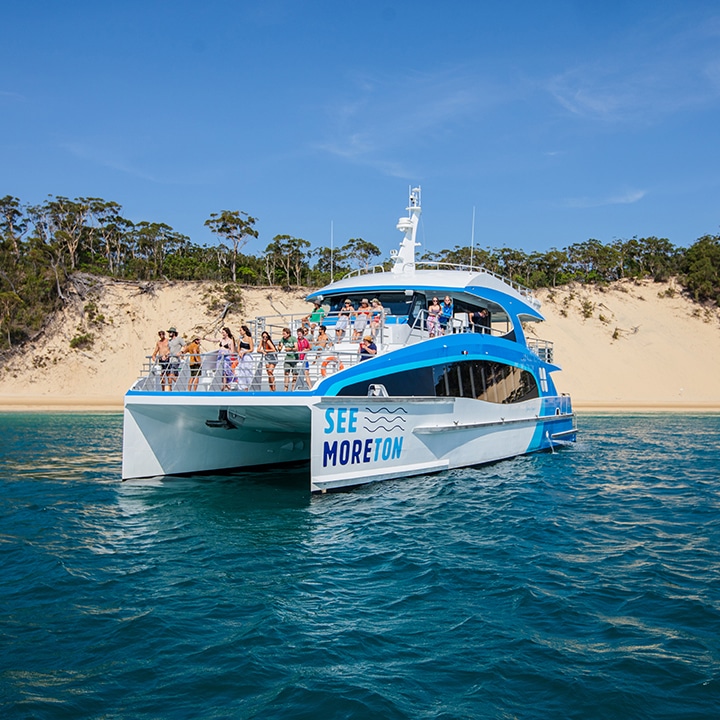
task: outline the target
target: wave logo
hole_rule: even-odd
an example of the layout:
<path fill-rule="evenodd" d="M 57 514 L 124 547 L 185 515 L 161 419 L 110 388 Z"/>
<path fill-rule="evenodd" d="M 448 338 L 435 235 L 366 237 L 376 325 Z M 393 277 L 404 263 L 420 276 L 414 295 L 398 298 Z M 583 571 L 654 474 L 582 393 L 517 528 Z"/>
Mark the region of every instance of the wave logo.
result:
<path fill-rule="evenodd" d="M 383 407 L 376 410 L 366 406 L 365 410 L 367 414 L 363 418 L 363 429 L 371 433 L 382 432 L 390 432 L 397 430 L 404 432 L 407 419 L 406 420 L 407 411 L 403 408 L 397 408 L 393 410 Z"/>

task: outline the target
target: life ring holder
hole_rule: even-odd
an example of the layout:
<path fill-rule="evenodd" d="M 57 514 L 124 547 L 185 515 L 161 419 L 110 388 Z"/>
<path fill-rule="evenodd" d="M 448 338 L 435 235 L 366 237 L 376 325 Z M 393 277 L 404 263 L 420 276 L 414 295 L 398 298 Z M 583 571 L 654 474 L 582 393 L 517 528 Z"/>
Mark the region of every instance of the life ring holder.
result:
<path fill-rule="evenodd" d="M 338 357 L 333 355 L 324 360 L 321 365 L 321 373 L 322 377 L 326 377 L 328 373 L 328 366 L 334 365 L 335 369 L 331 372 L 337 372 L 343 370 L 344 366 Z"/>

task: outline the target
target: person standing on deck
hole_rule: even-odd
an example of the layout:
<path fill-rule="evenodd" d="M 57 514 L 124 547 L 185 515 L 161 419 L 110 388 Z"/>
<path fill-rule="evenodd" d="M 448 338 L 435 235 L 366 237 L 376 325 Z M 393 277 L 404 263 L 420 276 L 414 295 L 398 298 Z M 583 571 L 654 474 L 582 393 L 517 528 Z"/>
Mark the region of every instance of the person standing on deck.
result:
<path fill-rule="evenodd" d="M 164 329 L 158 332 L 158 340 L 151 357 L 151 361 L 153 365 L 157 362 L 160 366 L 161 378 L 161 386 L 163 391 L 169 388 L 168 370 L 170 359 L 170 351 L 168 342 Z"/>
<path fill-rule="evenodd" d="M 282 337 L 278 344 L 280 350 L 285 350 L 284 369 L 284 389 L 286 392 L 290 389 L 294 390 L 297 382 L 298 369 L 297 368 L 298 359 L 297 348 L 297 338 L 293 337 L 289 328 L 282 329 Z"/>
<path fill-rule="evenodd" d="M 368 298 L 363 298 L 360 303 L 355 313 L 355 320 L 353 330 L 353 341 L 359 341 L 369 323 L 372 312 Z"/>
<path fill-rule="evenodd" d="M 433 297 L 427 311 L 427 326 L 429 337 L 432 338 L 439 334 L 440 323 L 439 319 L 442 311 L 442 307 L 436 297 Z"/>
<path fill-rule="evenodd" d="M 189 355 L 190 378 L 188 382 L 187 391 L 196 391 L 197 389 L 202 366 L 202 361 L 200 344 L 200 340 L 199 336 L 195 336 L 192 341 L 183 348 L 182 353 Z"/>
<path fill-rule="evenodd" d="M 441 306 L 441 311 L 439 319 L 442 334 L 446 334 L 448 325 L 453 317 L 454 310 L 452 298 L 448 295 L 446 295 Z"/>
<path fill-rule="evenodd" d="M 299 353 L 300 366 L 304 373 L 304 377 L 308 390 L 311 385 L 309 370 L 309 361 L 307 352 L 311 349 L 310 343 L 306 336 L 306 329 L 301 327 L 297 331 L 297 349 Z"/>
<path fill-rule="evenodd" d="M 379 332 L 384 324 L 384 309 L 378 298 L 373 298 L 371 301 L 371 313 L 370 328 L 373 338 L 377 338 Z"/>
<path fill-rule="evenodd" d="M 205 335 L 204 340 L 218 343 L 217 360 L 217 369 L 222 371 L 222 390 L 226 391 L 230 389 L 230 384 L 234 376 L 232 365 L 233 360 L 236 360 L 236 344 L 232 332 L 229 327 L 222 327 L 220 338 L 209 338 Z"/>
<path fill-rule="evenodd" d="M 335 342 L 339 343 L 343 340 L 346 330 L 350 330 L 350 321 L 355 312 L 354 307 L 350 299 L 346 299 L 343 305 L 339 311 L 335 327 L 336 337 Z"/>
<path fill-rule="evenodd" d="M 178 332 L 174 326 L 169 328 L 168 332 L 169 336 L 169 350 L 170 356 L 169 360 L 168 379 L 169 389 L 171 390 L 178 377 L 179 373 L 182 351 L 186 343 L 183 338 L 179 337 Z"/>
<path fill-rule="evenodd" d="M 492 324 L 491 316 L 489 310 L 486 308 L 482 308 L 480 311 L 480 317 L 481 321 L 480 324 L 482 328 L 482 333 L 490 333 Z"/>
<path fill-rule="evenodd" d="M 259 351 L 264 357 L 265 365 L 270 391 L 275 392 L 276 390 L 274 371 L 278 361 L 278 351 L 276 346 L 270 335 L 266 330 L 261 333 L 261 340 L 259 346 Z"/>
<path fill-rule="evenodd" d="M 235 370 L 235 374 L 238 380 L 238 386 L 240 390 L 248 391 L 253 380 L 255 368 L 254 364 L 253 355 L 255 349 L 253 336 L 247 325 L 242 325 L 237 344 L 238 358 L 238 364 Z"/>

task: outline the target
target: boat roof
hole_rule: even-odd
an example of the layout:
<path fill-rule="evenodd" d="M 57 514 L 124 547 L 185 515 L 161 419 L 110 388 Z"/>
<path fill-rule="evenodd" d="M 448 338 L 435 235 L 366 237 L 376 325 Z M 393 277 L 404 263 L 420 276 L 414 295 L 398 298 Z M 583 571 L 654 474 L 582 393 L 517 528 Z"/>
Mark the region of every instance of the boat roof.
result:
<path fill-rule="evenodd" d="M 384 291 L 403 291 L 410 289 L 443 295 L 447 294 L 454 295 L 462 294 L 476 297 L 483 300 L 490 300 L 502 306 L 510 303 L 515 306 L 515 312 L 520 316 L 536 320 L 544 320 L 539 311 L 540 303 L 529 291 L 516 285 L 512 285 L 503 278 L 483 269 L 445 269 L 438 267 L 428 268 L 407 268 L 401 273 L 384 271 L 376 272 L 353 273 L 308 295 L 310 301 L 323 297 L 354 293 L 377 294 Z"/>

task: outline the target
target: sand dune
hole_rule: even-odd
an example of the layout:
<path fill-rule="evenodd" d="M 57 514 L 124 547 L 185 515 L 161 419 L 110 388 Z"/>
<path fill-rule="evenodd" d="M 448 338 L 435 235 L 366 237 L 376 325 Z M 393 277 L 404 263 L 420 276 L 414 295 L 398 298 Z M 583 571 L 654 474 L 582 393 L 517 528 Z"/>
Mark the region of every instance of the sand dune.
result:
<path fill-rule="evenodd" d="M 684 298 L 675 284 L 625 281 L 606 289 L 578 286 L 537 292 L 547 322 L 529 325 L 527 332 L 554 343 L 555 361 L 564 370 L 554 375 L 559 390 L 570 394 L 578 411 L 638 411 L 663 410 L 720 411 L 720 377 L 716 370 L 720 353 L 720 316 Z M 158 331 L 174 325 L 184 334 L 213 331 L 225 302 L 221 288 L 210 283 L 124 283 L 100 281 L 86 293 L 72 295 L 72 302 L 52 320 L 35 343 L 0 369 L 0 410 L 120 410 L 125 392 L 139 374 L 144 357 L 152 352 Z M 233 329 L 255 316 L 307 312 L 304 290 L 286 292 L 278 288 L 250 288 L 242 290 L 242 307 L 232 306 L 225 320 Z M 71 349 L 70 341 L 84 333 L 95 336 L 90 349 Z"/>

